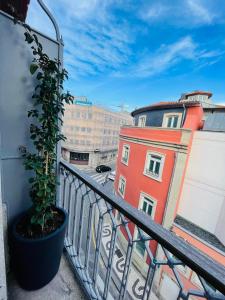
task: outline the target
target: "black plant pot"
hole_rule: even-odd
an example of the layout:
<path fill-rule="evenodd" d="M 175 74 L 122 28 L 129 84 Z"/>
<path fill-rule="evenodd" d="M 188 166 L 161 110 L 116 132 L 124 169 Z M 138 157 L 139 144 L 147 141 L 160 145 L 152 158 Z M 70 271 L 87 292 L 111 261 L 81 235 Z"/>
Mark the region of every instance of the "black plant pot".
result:
<path fill-rule="evenodd" d="M 20 219 L 20 218 L 14 223 L 12 228 L 11 251 L 11 259 L 12 267 L 15 273 L 16 278 L 19 284 L 23 289 L 30 290 L 36 290 L 44 286 L 50 282 L 58 272 L 59 267 L 63 249 L 65 233 L 68 221 L 67 213 L 63 210 L 59 209 L 64 215 L 64 223 L 57 230 L 45 237 L 36 239 L 30 239 L 22 237 L 16 232 L 16 227 Z"/>

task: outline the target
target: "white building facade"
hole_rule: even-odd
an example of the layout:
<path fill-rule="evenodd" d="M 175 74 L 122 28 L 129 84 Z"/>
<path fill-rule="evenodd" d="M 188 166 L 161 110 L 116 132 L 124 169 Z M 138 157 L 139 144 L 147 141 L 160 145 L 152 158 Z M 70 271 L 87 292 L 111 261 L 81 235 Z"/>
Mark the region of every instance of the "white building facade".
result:
<path fill-rule="evenodd" d="M 119 137 L 119 133 L 121 126 L 128 125 L 132 125 L 133 119 L 128 112 L 114 112 L 101 107 L 95 106 L 91 104 L 85 105 L 79 102 L 79 104 L 66 105 L 64 119 L 63 132 L 67 139 L 66 141 L 62 143 L 62 155 L 64 159 L 74 164 L 86 167 L 95 167 L 101 164 L 110 164 L 114 163 L 116 159 Z"/>

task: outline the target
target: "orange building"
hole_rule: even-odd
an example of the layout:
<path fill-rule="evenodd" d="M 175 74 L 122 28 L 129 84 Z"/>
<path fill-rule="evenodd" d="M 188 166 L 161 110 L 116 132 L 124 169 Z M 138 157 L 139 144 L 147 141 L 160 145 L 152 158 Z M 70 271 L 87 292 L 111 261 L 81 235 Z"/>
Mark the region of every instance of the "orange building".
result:
<path fill-rule="evenodd" d="M 186 177 L 191 152 L 193 162 L 192 144 L 195 137 L 195 147 L 196 156 L 194 164 L 198 164 L 201 156 L 206 156 L 206 160 L 210 160 L 212 153 L 206 151 L 202 142 L 205 138 L 213 141 L 213 137 L 209 136 L 208 131 L 223 118 L 222 113 L 225 108 L 214 105 L 211 100 L 212 93 L 200 91 L 185 94 L 176 102 L 162 102 L 132 111 L 135 126 L 123 127 L 120 132 L 120 136 L 115 185 L 116 192 L 126 201 L 147 214 L 156 222 L 171 230 L 207 254 L 214 257 L 219 262 L 225 264 L 225 255 L 220 251 L 201 241 L 184 228 L 176 223 L 180 214 L 184 221 L 195 221 L 195 214 L 191 220 L 192 208 L 187 212 L 189 190 L 193 192 L 195 199 L 191 205 L 195 205 L 198 196 L 204 198 L 204 194 L 199 194 L 188 186 L 190 179 Z M 180 266 L 179 270 L 186 288 L 199 288 L 199 280 L 190 269 Z M 162 293 L 165 292 L 165 299 L 173 299 L 174 293 L 170 298 L 166 291 L 169 286 L 173 286 L 171 282 L 174 276 L 165 266 L 162 271 L 159 281 Z M 140 241 L 136 243 L 136 253 L 142 257 L 146 257 L 145 245 L 136 229 L 131 226 L 131 232 Z M 218 232 L 218 237 L 223 238 L 221 234 L 221 223 L 214 225 Z M 156 253 L 157 243 L 150 242 L 151 252 Z M 220 149 L 222 139 L 220 135 L 214 149 Z M 175 286 L 173 293 L 179 292 L 179 286 Z M 198 152 L 201 144 L 203 155 Z M 207 222 L 207 214 L 201 217 Z M 202 178 L 196 178 L 196 182 L 200 182 Z M 196 137 L 197 131 L 202 135 Z M 196 207 L 195 211 L 201 209 L 201 207 Z M 170 284 L 166 284 L 166 280 L 170 280 Z M 208 165 L 203 160 L 202 165 Z M 214 139 L 215 141 L 215 132 L 213 132 Z M 214 131 L 218 130 L 214 126 Z"/>
<path fill-rule="evenodd" d="M 135 207 L 144 211 L 157 223 L 163 223 L 166 227 L 170 227 L 176 214 L 177 200 L 178 199 L 192 139 L 192 131 L 202 128 L 202 122 L 203 110 L 200 103 L 194 101 L 186 103 L 180 101 L 178 102 L 163 102 L 136 110 L 132 113 L 136 126 L 132 127 L 123 127 L 120 132 L 120 138 L 115 185 L 115 189 L 121 197 Z M 140 254 L 144 255 L 144 247 L 141 242 L 136 246 Z M 152 250 L 156 250 L 156 245 L 152 243 Z M 138 235 L 132 228 L 134 234 Z"/>

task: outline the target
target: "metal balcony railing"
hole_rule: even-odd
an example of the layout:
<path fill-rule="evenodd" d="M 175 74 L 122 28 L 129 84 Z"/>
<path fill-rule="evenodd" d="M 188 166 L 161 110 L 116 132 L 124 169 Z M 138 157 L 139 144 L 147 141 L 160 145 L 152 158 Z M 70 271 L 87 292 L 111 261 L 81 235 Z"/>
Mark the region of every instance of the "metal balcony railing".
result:
<path fill-rule="evenodd" d="M 148 216 L 134 208 L 120 198 L 108 193 L 106 189 L 98 184 L 82 172 L 65 162 L 60 162 L 60 205 L 69 213 L 69 220 L 65 242 L 65 248 L 76 275 L 83 287 L 89 299 L 167 299 L 173 294 L 175 299 L 225 299 L 225 268 L 221 265 L 166 229 L 152 221 Z M 162 290 L 161 283 L 163 271 L 170 277 L 172 283 L 176 282 L 176 290 L 170 291 L 170 286 L 167 286 L 168 296 L 163 298 L 161 294 Z M 188 285 L 186 279 L 180 270 L 185 266 L 194 271 L 195 276 L 198 280 L 199 287 Z"/>

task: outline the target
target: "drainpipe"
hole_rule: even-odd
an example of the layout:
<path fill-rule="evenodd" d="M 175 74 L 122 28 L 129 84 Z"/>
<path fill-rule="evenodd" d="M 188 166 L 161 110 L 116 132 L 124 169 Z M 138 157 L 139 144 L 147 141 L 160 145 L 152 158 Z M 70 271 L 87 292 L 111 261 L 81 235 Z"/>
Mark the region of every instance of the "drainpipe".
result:
<path fill-rule="evenodd" d="M 182 120 L 181 125 L 183 127 L 186 117 L 186 108 L 184 103 L 183 102 L 183 107 L 184 111 Z"/>
<path fill-rule="evenodd" d="M 176 164 L 177 164 L 177 152 L 175 152 L 174 155 L 174 162 L 171 178 L 169 188 L 167 196 L 167 199 L 165 207 L 164 212 L 162 223 L 163 226 L 165 221 L 166 218 L 167 210 L 169 202 L 169 197 L 171 192 L 172 186 L 172 182 L 174 177 Z"/>
<path fill-rule="evenodd" d="M 163 216 L 162 225 L 163 227 L 165 222 L 167 211 L 169 203 L 169 196 L 171 192 L 172 186 L 172 182 L 174 177 L 176 164 L 177 162 L 177 152 L 175 152 L 174 155 L 174 163 L 171 178 L 168 192 L 167 197 L 166 203 Z M 157 246 L 155 258 L 158 260 L 163 259 L 160 256 L 160 248 L 161 247 Z M 156 281 L 157 287 L 160 284 L 161 278 L 162 275 L 158 274 L 158 272 L 157 271 Z M 158 270 L 157 268 L 156 271 Z M 158 277 L 159 275 L 159 279 Z"/>

